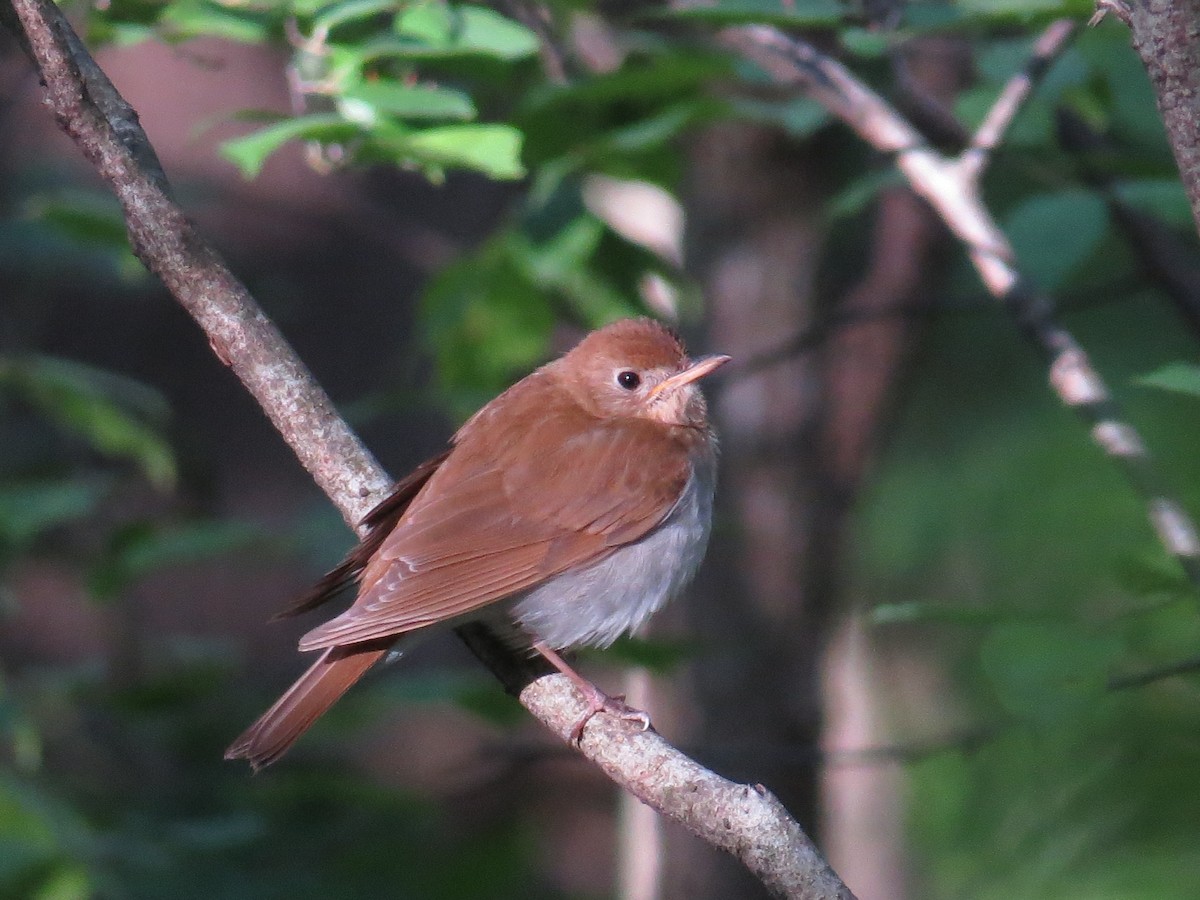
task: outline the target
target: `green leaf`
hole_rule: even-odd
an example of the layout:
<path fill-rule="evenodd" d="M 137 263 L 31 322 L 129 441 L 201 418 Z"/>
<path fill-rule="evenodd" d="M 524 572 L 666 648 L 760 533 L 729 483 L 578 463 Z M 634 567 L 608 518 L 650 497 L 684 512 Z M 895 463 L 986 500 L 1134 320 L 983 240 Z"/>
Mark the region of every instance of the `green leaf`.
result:
<path fill-rule="evenodd" d="M 1175 361 L 1136 379 L 1135 383 L 1145 387 L 1149 387 L 1200 398 L 1200 365 Z"/>
<path fill-rule="evenodd" d="M 0 390 L 6 390 L 33 406 L 55 423 L 79 436 L 97 451 L 108 456 L 132 460 L 152 483 L 161 488 L 172 486 L 176 476 L 174 453 L 151 420 L 164 420 L 167 415 L 166 405 L 159 395 L 140 384 L 82 364 L 50 357 L 31 357 L 16 359 L 0 359 Z"/>
<path fill-rule="evenodd" d="M 712 24 L 759 23 L 810 27 L 835 26 L 841 22 L 846 11 L 843 5 L 833 0 L 796 0 L 786 4 L 776 0 L 718 0 L 714 3 L 680 5 L 671 9 L 669 13 L 655 12 L 655 16 L 668 15 L 672 18 L 703 21 Z"/>
<path fill-rule="evenodd" d="M 521 235 L 514 235 L 510 248 L 514 256 L 527 271 L 533 281 L 548 285 L 559 285 L 575 270 L 584 265 L 595 252 L 606 228 L 603 222 L 590 213 L 584 213 L 570 220 L 545 239 L 535 242 L 527 239 Z"/>
<path fill-rule="evenodd" d="M 315 13 L 312 20 L 312 30 L 331 31 L 340 25 L 369 18 L 395 10 L 398 5 L 397 0 L 347 0 L 347 2 L 335 3 L 325 6 Z"/>
<path fill-rule="evenodd" d="M 1161 219 L 1175 226 L 1191 228 L 1194 222 L 1192 209 L 1181 181 L 1176 178 L 1148 179 L 1132 179 L 1120 181 L 1115 185 L 1115 192 L 1122 201 L 1148 214 Z"/>
<path fill-rule="evenodd" d="M 87 261 L 94 259 L 101 264 L 105 273 L 112 272 L 122 279 L 132 282 L 147 279 L 148 273 L 129 247 L 126 225 L 119 205 L 112 195 L 96 191 L 66 188 L 30 197 L 24 205 L 25 219 L 42 224 L 67 242 L 39 239 L 33 234 L 31 252 L 15 251 L 24 267 L 38 264 L 38 256 L 44 254 L 55 271 L 60 272 L 64 262 L 63 252 L 71 254 L 71 266 L 81 263 L 90 268 Z M 15 220 L 0 232 L 0 241 L 4 240 L 4 232 L 14 228 L 19 229 L 26 223 Z"/>
<path fill-rule="evenodd" d="M 266 17 L 250 12 L 245 12 L 232 5 L 226 5 L 205 0 L 176 0 L 165 5 L 159 21 L 167 36 L 176 39 L 182 39 L 206 35 L 249 44 L 263 44 L 270 36 L 269 21 Z"/>
<path fill-rule="evenodd" d="M 423 161 L 449 166 L 460 166 L 477 170 L 499 180 L 519 179 L 525 175 L 525 169 L 520 160 L 522 135 L 518 129 L 507 125 L 493 124 L 450 125 L 413 132 L 403 139 L 403 150 Z"/>
<path fill-rule="evenodd" d="M 1154 552 L 1123 556 L 1116 562 L 1115 571 L 1117 582 L 1129 593 L 1145 597 L 1165 595 L 1172 598 L 1194 595 L 1195 588 L 1177 560 L 1156 547 Z"/>
<path fill-rule="evenodd" d="M 975 64 L 984 82 L 989 83 L 993 98 L 997 97 L 1001 89 L 1026 66 L 1028 61 L 1033 54 L 1037 39 L 1037 34 L 1027 33 L 1020 37 L 995 40 L 982 45 Z M 1092 76 L 1092 69 L 1082 55 L 1072 46 L 1068 46 L 1053 60 L 1050 68 L 1042 77 L 1036 86 L 1034 96 L 1056 102 L 1058 97 L 1067 89 L 1080 87 L 1086 84 Z"/>
<path fill-rule="evenodd" d="M 693 643 L 682 641 L 672 641 L 660 639 L 645 639 L 626 636 L 619 639 L 608 648 L 601 650 L 582 650 L 581 655 L 599 659 L 618 662 L 625 665 L 642 667 L 655 674 L 668 674 L 676 670 L 683 664 L 696 656 L 697 648 Z"/>
<path fill-rule="evenodd" d="M 731 72 L 728 57 L 713 54 L 693 53 L 675 53 L 646 59 L 636 57 L 616 71 L 591 77 L 565 85 L 546 84 L 532 90 L 524 101 L 525 113 L 542 112 L 561 117 L 576 114 L 583 110 L 628 104 L 633 98 L 643 103 L 655 102 L 661 105 L 687 97 L 694 97 L 706 84 Z"/>
<path fill-rule="evenodd" d="M 993 624 L 1011 617 L 1011 613 L 993 608 L 974 607 L 917 601 L 879 604 L 870 610 L 866 620 L 872 626 L 903 624 L 947 624 L 972 626 Z"/>
<path fill-rule="evenodd" d="M 538 38 L 530 29 L 485 7 L 451 5 L 439 2 L 421 2 L 410 7 L 396 18 L 395 29 L 398 35 L 409 40 L 394 43 L 391 53 L 408 56 L 443 56 L 465 54 L 481 54 L 507 60 L 517 60 L 533 55 L 539 47 Z"/>
<path fill-rule="evenodd" d="M 70 864 L 65 854 L 89 855 L 98 852 L 92 833 L 80 814 L 70 806 L 33 783 L 14 778 L 10 769 L 0 770 L 0 889 L 11 887 L 15 881 L 29 888 L 29 881 L 25 880 L 31 873 L 37 873 L 42 883 L 53 882 L 53 874 L 59 867 Z M 27 891 L 18 890 L 5 896 L 29 897 Z"/>
<path fill-rule="evenodd" d="M 533 241 L 523 234 L 513 234 L 507 245 L 511 258 L 529 281 L 548 294 L 560 294 L 581 316 L 583 320 L 599 325 L 637 312 L 627 297 L 602 278 L 594 269 L 592 261 L 608 226 L 587 212 L 567 222 L 557 231 L 543 240 Z"/>
<path fill-rule="evenodd" d="M 82 865 L 66 865 L 58 868 L 39 886 L 35 893 L 30 896 L 30 900 L 88 900 L 95 895 L 95 886 L 91 881 L 87 871 Z"/>
<path fill-rule="evenodd" d="M 884 189 L 905 183 L 903 177 L 894 167 L 868 173 L 856 178 L 842 190 L 829 200 L 825 207 L 825 214 L 832 221 L 855 216 L 862 212 L 872 203 Z"/>
<path fill-rule="evenodd" d="M 440 379 L 450 392 L 457 415 L 469 414 L 496 392 L 507 386 L 515 377 L 544 360 L 555 318 L 545 294 L 536 289 L 517 265 L 502 234 L 474 254 L 443 269 L 428 287 L 422 305 L 422 318 L 436 358 Z"/>
<path fill-rule="evenodd" d="M 201 521 L 169 527 L 159 527 L 142 522 L 129 525 L 117 532 L 107 555 L 89 574 L 89 586 L 95 595 L 102 599 L 110 599 L 132 584 L 152 573 L 165 568 L 204 562 L 247 547 L 263 538 L 263 532 L 256 526 L 234 522 Z"/>
<path fill-rule="evenodd" d="M 842 46 L 851 53 L 866 59 L 875 59 L 883 57 L 892 48 L 894 41 L 889 34 L 878 31 L 852 27 L 843 29 L 839 36 Z"/>
<path fill-rule="evenodd" d="M 517 60 L 535 55 L 539 48 L 539 39 L 532 30 L 488 8 L 480 6 L 457 7 L 458 13 L 455 35 L 457 47 L 509 60 Z"/>
<path fill-rule="evenodd" d="M 259 173 L 267 158 L 287 141 L 295 139 L 311 139 L 325 141 L 347 141 L 361 134 L 360 127 L 333 113 L 320 113 L 286 119 L 268 127 L 244 136 L 224 142 L 219 151 L 223 157 L 238 166 L 245 178 L 253 178 Z"/>
<path fill-rule="evenodd" d="M 89 46 L 110 44 L 117 47 L 130 47 L 147 40 L 157 37 L 159 32 L 154 25 L 105 21 L 95 16 L 87 34 L 87 42 Z"/>
<path fill-rule="evenodd" d="M 26 205 L 26 212 L 32 218 L 46 223 L 62 234 L 82 243 L 128 250 L 127 228 L 119 204 L 109 195 L 80 191 L 68 191 L 50 196 L 33 197 Z"/>
<path fill-rule="evenodd" d="M 396 17 L 393 27 L 397 34 L 416 39 L 424 46 L 434 48 L 442 48 L 452 45 L 454 29 L 453 24 L 454 11 L 449 4 L 435 0 L 413 4 Z"/>
<path fill-rule="evenodd" d="M 90 515 L 109 488 L 108 482 L 100 480 L 85 481 L 75 479 L 67 481 L 45 481 L 23 482 L 0 487 L 0 536 L 6 542 L 17 544 L 28 543 L 49 529 Z"/>
<path fill-rule="evenodd" d="M 735 114 L 753 121 L 766 122 L 779 126 L 792 137 L 803 139 L 811 136 L 831 121 L 831 115 L 825 107 L 815 101 L 805 97 L 798 97 L 783 101 L 772 101 L 743 98 L 734 99 L 731 105 Z"/>
<path fill-rule="evenodd" d="M 1096 701 L 1105 691 L 1109 669 L 1123 648 L 1121 642 L 1116 636 L 1087 634 L 1079 623 L 1004 623 L 996 627 L 986 638 L 980 652 L 984 671 L 1002 705 L 1012 714 L 1037 720 L 1052 719 Z"/>
<path fill-rule="evenodd" d="M 1053 292 L 1093 253 L 1105 235 L 1108 225 L 1107 209 L 1103 201 L 1091 191 L 1073 189 L 1050 194 L 1037 195 L 1024 201 L 1008 216 L 1005 229 L 1015 249 L 1018 268 L 1029 276 L 1045 290 Z"/>
<path fill-rule="evenodd" d="M 1104 76 L 1111 94 L 1111 107 L 1114 129 L 1122 138 L 1131 139 L 1161 152 L 1165 145 L 1165 134 L 1162 119 L 1158 111 L 1155 95 L 1144 67 L 1136 54 L 1121 51 L 1129 48 L 1118 48 L 1110 44 L 1096 47 L 1096 70 Z"/>
<path fill-rule="evenodd" d="M 679 135 L 684 129 L 701 120 L 716 108 L 713 104 L 703 101 L 690 101 L 671 105 L 649 117 L 610 132 L 602 138 L 607 153 L 611 150 L 626 154 L 638 153 L 661 146 Z"/>
<path fill-rule="evenodd" d="M 959 0 L 959 7 L 968 15 L 986 19 L 1016 20 L 1023 21 L 1036 17 L 1059 16 L 1076 18 L 1087 15 L 1088 6 L 1081 0 Z"/>
<path fill-rule="evenodd" d="M 347 90 L 339 97 L 339 104 L 346 118 L 356 121 L 374 121 L 374 111 L 380 111 L 403 119 L 452 119 L 469 120 L 475 118 L 476 110 L 469 96 L 462 92 L 446 88 L 421 85 L 410 85 L 391 80 L 382 80 L 363 83 Z M 372 111 L 366 118 L 346 108 L 349 104 L 360 104 Z"/>

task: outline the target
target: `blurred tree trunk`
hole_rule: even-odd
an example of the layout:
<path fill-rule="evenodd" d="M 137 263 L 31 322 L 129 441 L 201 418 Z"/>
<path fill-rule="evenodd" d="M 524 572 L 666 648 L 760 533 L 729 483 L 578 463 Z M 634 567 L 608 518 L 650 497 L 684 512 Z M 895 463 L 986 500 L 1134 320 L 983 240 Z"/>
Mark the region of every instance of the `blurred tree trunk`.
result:
<path fill-rule="evenodd" d="M 925 205 L 905 189 L 890 189 L 879 198 L 865 273 L 833 308 L 839 323 L 813 352 L 798 353 L 754 372 L 732 376 L 714 402 L 723 448 L 718 530 L 695 592 L 695 633 L 704 646 L 693 672 L 701 758 L 733 777 L 764 781 L 820 842 L 819 749 L 824 724 L 822 666 L 838 602 L 849 512 L 870 463 L 896 377 L 911 339 L 910 317 L 901 311 L 921 298 L 941 232 Z M 711 310 L 711 346 L 743 362 L 813 328 L 827 311 L 815 289 L 825 238 L 816 186 L 826 179 L 823 157 L 799 155 L 776 131 L 741 125 L 721 125 L 696 141 L 689 206 L 689 254 Z M 673 851 L 670 897 L 761 897 L 762 888 L 710 853 L 681 847 Z M 943 41 L 926 41 L 906 54 L 909 73 L 936 99 L 951 97 L 962 80 L 962 54 Z M 896 860 L 889 847 L 880 858 Z"/>
<path fill-rule="evenodd" d="M 1101 9 L 1115 9 L 1130 27 L 1133 45 L 1147 70 L 1183 183 L 1191 203 L 1194 219 L 1200 229 L 1200 35 L 1197 30 L 1200 19 L 1200 0 L 1132 0 L 1128 3 L 1116 2 L 1098 4 Z"/>
<path fill-rule="evenodd" d="M 694 593 L 695 634 L 703 646 L 693 673 L 700 757 L 733 778 L 761 780 L 770 786 L 812 835 L 816 810 L 814 750 L 821 723 L 816 678 L 828 609 L 808 601 L 800 584 L 814 503 L 809 464 L 820 400 L 816 359 L 805 354 L 727 383 L 714 399 L 723 448 L 717 531 Z M 713 128 L 696 142 L 689 204 L 690 254 L 710 308 L 711 345 L 742 360 L 812 326 L 816 315 L 814 281 L 823 238 L 813 186 L 820 178 L 819 162 L 794 155 L 780 134 L 765 128 L 728 124 Z M 669 897 L 760 897 L 762 888 L 696 846 L 674 852 Z M 781 766 L 771 751 L 782 748 L 804 755 Z"/>

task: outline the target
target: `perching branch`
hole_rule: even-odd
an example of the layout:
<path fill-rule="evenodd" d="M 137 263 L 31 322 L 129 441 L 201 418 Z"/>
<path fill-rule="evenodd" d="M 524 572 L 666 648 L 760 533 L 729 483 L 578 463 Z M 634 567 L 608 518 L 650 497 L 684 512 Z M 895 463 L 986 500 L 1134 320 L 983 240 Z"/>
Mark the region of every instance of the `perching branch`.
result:
<path fill-rule="evenodd" d="M 989 151 L 1031 87 L 1006 89 L 972 146 L 957 157 L 949 158 L 934 150 L 905 119 L 843 66 L 805 42 L 767 26 L 743 26 L 721 31 L 720 41 L 761 66 L 780 83 L 796 85 L 855 130 L 872 147 L 895 155 L 896 164 L 915 192 L 925 198 L 962 243 L 987 290 L 1008 309 L 1027 338 L 1033 342 L 1047 359 L 1050 384 L 1063 403 L 1080 414 L 1098 445 L 1119 464 L 1146 505 L 1149 519 L 1163 545 L 1179 562 L 1193 584 L 1200 585 L 1200 537 L 1190 517 L 1166 489 L 1137 430 L 1124 419 L 1107 386 L 1074 336 L 1055 319 L 1053 301 L 1021 276 L 1010 243 L 983 203 L 978 181 Z M 1062 46 L 1071 31 L 1055 22 L 1037 44 L 1042 55 Z"/>
<path fill-rule="evenodd" d="M 579 746 L 580 752 L 631 794 L 713 846 L 735 855 L 776 897 L 853 900 L 853 896 L 779 801 L 764 786 L 736 784 L 699 765 L 653 731 L 641 732 L 608 715 L 596 715 L 587 726 Z M 475 655 L 491 669 L 511 693 L 518 693 L 522 704 L 566 743 L 587 705 L 574 690 L 563 690 L 568 684 L 563 675 L 549 675 L 528 683 L 530 661 L 516 657 L 484 628 L 466 625 L 458 631 Z"/>
<path fill-rule="evenodd" d="M 386 491 L 391 481 L 334 409 L 331 402 L 243 286 L 196 231 L 170 197 L 167 182 L 135 114 L 87 52 L 59 9 L 49 0 L 7 0 L 0 4 L 0 19 L 21 38 L 46 88 L 45 103 L 113 190 L 123 209 L 133 250 L 200 325 L 217 355 L 243 382 L 291 448 L 348 522 L 355 524 Z M 641 733 L 628 724 L 600 714 L 591 720 L 580 743 L 580 752 L 620 786 L 717 847 L 735 854 L 778 896 L 793 898 L 853 898 L 786 810 L 763 787 L 734 784 L 701 767 L 653 732 Z M 532 714 L 565 741 L 584 710 L 583 701 L 562 675 L 535 677 L 523 658 L 465 631 L 463 638 Z"/>
<path fill-rule="evenodd" d="M 1200 657 L 1192 657 L 1148 670 L 1126 675 L 1115 675 L 1109 678 L 1106 685 L 1108 689 L 1114 691 L 1143 687 L 1161 680 L 1184 674 L 1189 674 L 1200 670 Z"/>

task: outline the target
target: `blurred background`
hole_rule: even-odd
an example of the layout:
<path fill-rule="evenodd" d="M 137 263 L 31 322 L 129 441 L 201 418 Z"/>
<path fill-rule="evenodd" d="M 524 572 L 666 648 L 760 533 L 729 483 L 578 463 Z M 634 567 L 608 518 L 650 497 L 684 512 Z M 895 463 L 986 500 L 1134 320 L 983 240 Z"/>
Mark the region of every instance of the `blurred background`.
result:
<path fill-rule="evenodd" d="M 601 684 L 647 708 L 665 737 L 725 776 L 768 785 L 801 820 L 860 898 L 1192 898 L 1200 884 L 1200 626 L 1195 591 L 1157 544 L 1138 496 L 1048 388 L 1045 364 L 975 278 L 956 244 L 881 158 L 821 110 L 702 40 L 720 24 L 754 19 L 798 27 L 883 93 L 939 147 L 954 153 L 1055 15 L 1088 16 L 1087 4 L 1054 0 L 889 4 L 719 2 L 702 8 L 504 5 L 116 0 L 70 11 L 102 66 L 138 112 L 184 208 L 244 280 L 393 476 L 436 453 L 466 414 L 593 327 L 625 314 L 674 320 L 694 350 L 736 357 L 708 389 L 723 445 L 718 521 L 696 584 L 642 636 L 583 663 Z M 294 639 L 314 622 L 266 623 L 351 546 L 349 532 L 191 322 L 128 252 L 118 207 L 42 106 L 36 75 L 7 33 L 0 49 L 0 897 L 65 900 L 93 897 L 729 898 L 765 896 L 736 863 L 640 811 L 597 772 L 539 730 L 449 634 L 353 690 L 281 763 L 255 776 L 221 751 L 303 667 Z M 1061 319 L 1089 351 L 1187 509 L 1200 513 L 1200 395 L 1193 367 L 1200 328 L 1200 264 L 1195 231 L 1144 73 L 1121 24 L 1108 21 L 1069 44 L 1020 115 L 985 179 L 986 199 L 1015 245 L 1023 272 L 1054 296 Z"/>

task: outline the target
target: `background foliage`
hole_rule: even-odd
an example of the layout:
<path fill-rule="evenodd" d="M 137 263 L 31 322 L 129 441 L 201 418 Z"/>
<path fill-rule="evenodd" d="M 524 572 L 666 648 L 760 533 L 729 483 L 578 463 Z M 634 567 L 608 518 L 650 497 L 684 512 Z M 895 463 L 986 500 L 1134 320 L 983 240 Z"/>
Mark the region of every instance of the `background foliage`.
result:
<path fill-rule="evenodd" d="M 352 742 L 381 705 L 456 701 L 493 723 L 512 719 L 482 677 L 410 672 L 352 696 L 297 758 L 257 779 L 220 761 L 219 749 L 265 701 L 268 687 L 239 671 L 236 644 L 134 628 L 148 585 L 205 566 L 251 572 L 265 560 L 328 559 L 335 525 L 317 513 L 287 524 L 232 520 L 208 504 L 203 441 L 173 422 L 170 402 L 152 384 L 50 351 L 47 309 L 64 281 L 99 287 L 117 317 L 136 317 L 149 288 L 125 247 L 116 207 L 87 187 L 70 187 L 60 171 L 15 171 L 0 219 L 0 265 L 18 298 L 5 309 L 0 359 L 0 554 L 8 622 L 30 603 L 30 572 L 53 570 L 130 629 L 109 658 L 66 663 L 21 652 L 19 635 L 6 639 L 0 679 L 0 896 L 43 898 L 356 895 L 525 897 L 562 892 L 535 876 L 538 827 L 529 809 L 463 826 L 460 808 L 380 786 L 368 775 L 322 761 L 339 741 Z M 1044 386 L 1045 371 L 958 259 L 917 315 L 929 323 L 895 406 L 890 444 L 858 512 L 846 615 L 862 616 L 887 659 L 918 661 L 924 686 L 881 683 L 894 744 L 921 748 L 889 763 L 903 766 L 913 895 L 933 897 L 1190 897 L 1200 879 L 1196 675 L 1114 690 L 1109 680 L 1195 658 L 1200 637 L 1195 593 L 1157 547 L 1136 497 Z M 641 181 L 674 198 L 685 192 L 690 136 L 717 120 L 773 124 L 800 153 L 817 147 L 825 161 L 822 216 L 830 232 L 820 278 L 832 286 L 851 278 L 887 168 L 806 100 L 765 91 L 755 70 L 714 50 L 704 36 L 726 22 L 761 21 L 804 27 L 886 93 L 892 88 L 891 54 L 924 35 L 951 35 L 971 49 L 976 77 L 955 111 L 970 126 L 1027 56 L 1038 27 L 1053 17 L 1088 15 L 1088 3 L 1041 0 L 908 4 L 892 29 L 868 28 L 859 10 L 831 2 L 723 0 L 703 7 L 606 9 L 555 1 L 555 16 L 602 16 L 628 50 L 617 68 L 548 79 L 537 33 L 504 12 L 471 4 L 377 0 L 293 3 L 120 0 L 78 11 L 93 45 L 215 37 L 284 49 L 299 103 L 294 117 L 247 110 L 243 134 L 222 144 L 221 155 L 251 178 L 289 141 L 303 141 L 320 167 L 400 166 L 452 187 L 474 173 L 513 183 L 493 228 L 425 285 L 414 320 L 431 375 L 418 385 L 403 365 L 394 382 L 343 398 L 364 424 L 437 402 L 443 429 L 546 356 L 559 323 L 589 327 L 646 309 L 648 275 L 668 285 L 686 324 L 702 322 L 705 306 L 679 258 L 631 237 L 591 192 L 604 178 Z M 1122 28 L 1113 23 L 1085 32 L 1063 55 L 1019 119 L 987 179 L 987 192 L 1031 278 L 1060 298 L 1060 312 L 1109 377 L 1191 510 L 1200 510 L 1195 327 L 1144 269 L 1116 215 L 1117 203 L 1157 218 L 1196 265 L 1191 219 L 1144 75 Z M 1095 138 L 1083 151 L 1063 137 L 1071 121 Z"/>

